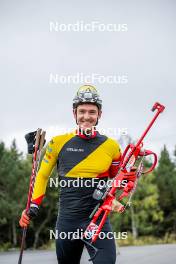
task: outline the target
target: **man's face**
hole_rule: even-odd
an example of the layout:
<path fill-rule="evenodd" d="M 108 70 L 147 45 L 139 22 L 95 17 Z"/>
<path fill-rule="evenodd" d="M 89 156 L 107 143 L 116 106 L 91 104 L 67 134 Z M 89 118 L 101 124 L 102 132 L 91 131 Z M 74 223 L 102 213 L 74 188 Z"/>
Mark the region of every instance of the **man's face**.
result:
<path fill-rule="evenodd" d="M 90 129 L 96 125 L 97 121 L 101 116 L 101 112 L 96 105 L 90 104 L 82 104 L 77 107 L 77 108 L 78 109 L 73 111 L 75 120 L 77 120 L 78 125 L 82 130 L 86 130 Z"/>

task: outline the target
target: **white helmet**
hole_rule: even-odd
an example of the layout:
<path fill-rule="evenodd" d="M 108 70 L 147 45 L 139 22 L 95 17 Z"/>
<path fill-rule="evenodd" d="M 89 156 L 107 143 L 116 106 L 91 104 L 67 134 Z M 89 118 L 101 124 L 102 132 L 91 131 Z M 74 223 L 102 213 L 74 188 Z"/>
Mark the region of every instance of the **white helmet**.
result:
<path fill-rule="evenodd" d="M 73 100 L 73 109 L 77 108 L 77 106 L 81 104 L 90 103 L 96 105 L 100 111 L 102 107 L 102 100 L 101 100 L 97 91 L 95 87 L 91 85 L 84 85 L 79 88 L 77 93 Z"/>

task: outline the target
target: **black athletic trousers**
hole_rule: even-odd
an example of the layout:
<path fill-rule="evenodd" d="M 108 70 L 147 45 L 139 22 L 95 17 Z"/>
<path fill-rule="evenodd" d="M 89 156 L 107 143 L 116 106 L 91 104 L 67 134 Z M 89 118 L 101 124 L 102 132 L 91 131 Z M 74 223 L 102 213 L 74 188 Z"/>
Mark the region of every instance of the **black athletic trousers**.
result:
<path fill-rule="evenodd" d="M 74 237 L 76 234 L 76 238 L 81 235 L 81 230 L 83 234 L 83 232 L 87 226 L 90 222 L 90 220 L 72 219 L 64 219 L 58 218 L 56 225 L 56 231 L 55 235 L 57 236 L 56 241 L 56 251 L 58 262 L 60 264 L 79 264 L 83 250 L 84 245 L 85 245 L 91 258 L 94 253 L 90 247 L 85 243 L 79 239 L 72 239 L 72 232 L 74 232 Z M 98 238 L 94 244 L 99 250 L 94 260 L 93 259 L 93 264 L 115 264 L 116 260 L 116 248 L 114 239 L 110 223 L 109 224 L 109 219 L 107 219 L 103 228 L 101 236 L 102 239 Z M 112 238 L 105 237 L 109 231 L 110 232 L 108 236 Z"/>

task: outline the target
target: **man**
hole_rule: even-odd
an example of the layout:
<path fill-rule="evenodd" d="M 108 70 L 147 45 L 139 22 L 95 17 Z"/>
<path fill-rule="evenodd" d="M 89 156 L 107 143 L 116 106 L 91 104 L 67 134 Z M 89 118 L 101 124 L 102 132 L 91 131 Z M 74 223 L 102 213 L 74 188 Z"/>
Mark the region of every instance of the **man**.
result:
<path fill-rule="evenodd" d="M 56 227 L 58 237 L 56 240 L 56 250 L 58 263 L 63 264 L 79 264 L 84 245 L 83 241 L 79 239 L 72 239 L 69 237 L 61 238 L 60 235 L 63 231 L 66 235 L 70 232 L 77 232 L 77 230 L 85 230 L 90 221 L 89 216 L 92 211 L 98 202 L 93 196 L 99 182 L 103 180 L 107 182 L 108 178 L 114 177 L 117 172 L 121 157 L 121 153 L 119 145 L 116 141 L 101 134 L 95 130 L 102 113 L 102 102 L 95 87 L 90 85 L 83 85 L 78 91 L 73 101 L 73 113 L 78 129 L 73 133 L 69 133 L 52 138 L 48 145 L 39 171 L 36 177 L 31 206 L 29 212 L 23 211 L 20 221 L 20 226 L 24 227 L 28 226 L 32 217 L 38 215 L 38 210 L 45 193 L 48 179 L 55 165 L 57 165 L 58 174 L 61 180 L 65 182 L 64 186 L 60 186 L 60 199 L 59 212 Z M 102 239 L 98 238 L 94 245 L 100 249 L 97 255 L 93 261 L 94 264 L 114 264 L 116 260 L 116 248 L 114 238 L 110 239 L 106 238 Z M 108 218 L 102 230 L 106 234 L 112 231 Z M 81 186 L 75 186 L 74 181 L 78 179 L 83 181 Z M 93 255 L 92 248 L 85 244 L 91 257 Z M 132 179 L 135 180 L 135 173 L 132 173 Z M 91 184 L 87 185 L 88 179 Z M 125 180 L 128 175 L 124 175 Z"/>

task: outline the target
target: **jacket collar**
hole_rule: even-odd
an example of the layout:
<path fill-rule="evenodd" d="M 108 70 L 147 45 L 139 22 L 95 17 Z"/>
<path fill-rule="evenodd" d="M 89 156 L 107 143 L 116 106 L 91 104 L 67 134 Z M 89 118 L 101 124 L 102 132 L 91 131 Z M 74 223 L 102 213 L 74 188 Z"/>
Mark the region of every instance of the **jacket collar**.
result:
<path fill-rule="evenodd" d="M 78 128 L 77 130 L 76 128 L 76 135 L 80 137 L 81 138 L 88 140 L 92 138 L 95 138 L 97 135 L 97 131 L 95 130 L 94 129 L 91 135 L 88 135 L 84 134 L 82 130 Z"/>

